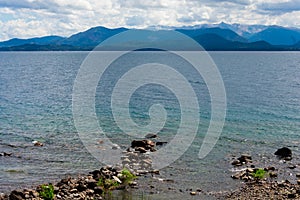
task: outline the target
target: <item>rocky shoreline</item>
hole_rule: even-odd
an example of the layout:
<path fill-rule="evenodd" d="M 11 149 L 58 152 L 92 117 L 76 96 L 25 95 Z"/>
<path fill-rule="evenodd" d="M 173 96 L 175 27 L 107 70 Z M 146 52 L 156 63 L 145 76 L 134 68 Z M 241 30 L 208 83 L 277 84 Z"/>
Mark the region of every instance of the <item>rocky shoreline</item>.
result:
<path fill-rule="evenodd" d="M 160 171 L 152 168 L 152 161 L 149 155 L 166 142 L 155 141 L 155 135 L 150 135 L 147 139 L 141 140 L 134 140 L 129 148 L 123 152 L 120 165 L 114 166 L 105 166 L 99 169 L 92 171 L 88 174 L 75 177 L 67 177 L 55 183 L 49 183 L 40 185 L 33 189 L 14 190 L 8 194 L 0 194 L 0 200 L 19 200 L 23 199 L 40 200 L 44 199 L 48 200 L 69 199 L 79 200 L 84 199 L 112 199 L 111 193 L 115 191 L 124 190 L 124 191 L 135 190 L 147 190 L 144 183 L 143 185 L 140 181 L 141 176 L 146 183 L 155 180 L 167 186 L 174 183 L 170 180 L 160 177 Z M 215 199 L 300 199 L 300 171 L 298 174 L 296 169 L 300 168 L 300 163 L 291 162 L 293 158 L 291 149 L 284 147 L 274 153 L 277 157 L 277 162 L 282 164 L 284 168 L 274 165 L 263 166 L 263 164 L 255 161 L 250 154 L 242 154 L 239 156 L 233 156 L 230 162 L 233 168 L 231 178 L 241 182 L 241 186 L 237 190 L 231 191 L 226 191 L 206 192 L 199 188 L 195 190 L 182 191 L 180 188 L 179 193 L 184 194 L 185 198 L 198 199 L 214 198 Z M 281 173 L 286 171 L 298 181 L 294 183 L 286 179 L 282 179 Z M 0 156 L 11 156 L 11 154 L 3 152 Z M 151 188 L 155 187 L 150 185 Z M 112 148 L 118 148 L 117 146 Z"/>

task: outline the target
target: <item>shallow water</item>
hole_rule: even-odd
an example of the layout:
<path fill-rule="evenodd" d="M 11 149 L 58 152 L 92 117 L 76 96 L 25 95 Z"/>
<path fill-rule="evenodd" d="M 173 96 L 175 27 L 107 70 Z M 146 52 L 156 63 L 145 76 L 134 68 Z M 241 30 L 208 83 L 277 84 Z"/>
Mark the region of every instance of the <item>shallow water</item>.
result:
<path fill-rule="evenodd" d="M 210 191 L 228 190 L 238 184 L 231 180 L 229 171 L 231 155 L 249 152 L 257 159 L 264 160 L 264 156 L 273 160 L 273 154 L 278 147 L 287 146 L 293 149 L 295 157 L 299 156 L 300 110 L 300 52 L 211 52 L 210 54 L 220 71 L 225 85 L 227 100 L 227 112 L 225 125 L 221 136 L 212 152 L 204 159 L 198 159 L 198 153 L 210 120 L 210 101 L 208 91 L 203 80 L 195 75 L 194 71 L 182 61 L 172 58 L 168 61 L 164 61 L 180 69 L 194 89 L 200 101 L 200 123 L 197 135 L 189 149 L 177 160 L 169 166 L 161 170 L 162 176 L 176 181 L 171 185 L 176 191 L 170 191 L 162 185 L 155 190 L 154 194 L 147 193 L 148 197 L 155 199 L 157 193 L 181 197 L 178 189 L 200 188 Z M 74 124 L 72 112 L 72 99 L 73 87 L 76 75 L 83 61 L 87 57 L 87 52 L 0 52 L 0 152 L 13 152 L 13 157 L 0 157 L 0 192 L 5 192 L 15 188 L 56 180 L 68 174 L 76 174 L 85 173 L 103 165 L 90 154 L 81 142 Z M 149 124 L 148 108 L 154 103 L 163 104 L 168 112 L 168 118 L 165 126 L 159 134 L 160 140 L 169 141 L 175 136 L 180 120 L 179 105 L 178 101 L 172 92 L 166 88 L 155 85 L 148 85 L 136 91 L 130 100 L 131 116 L 136 123 L 143 125 Z M 119 129 L 112 116 L 110 106 L 110 95 L 111 89 L 122 73 L 141 61 L 130 59 L 130 63 L 120 60 L 105 75 L 98 85 L 96 95 L 96 108 L 99 124 L 114 143 L 127 146 L 134 137 L 126 135 Z M 33 147 L 32 140 L 38 140 L 45 143 L 44 147 Z M 164 58 L 155 57 L 162 62 Z"/>

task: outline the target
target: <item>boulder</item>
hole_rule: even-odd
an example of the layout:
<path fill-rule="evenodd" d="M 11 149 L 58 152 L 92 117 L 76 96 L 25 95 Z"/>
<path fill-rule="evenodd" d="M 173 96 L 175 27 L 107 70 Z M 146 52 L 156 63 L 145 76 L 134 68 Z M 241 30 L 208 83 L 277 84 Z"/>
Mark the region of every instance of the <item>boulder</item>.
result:
<path fill-rule="evenodd" d="M 278 156 L 279 157 L 283 158 L 292 157 L 292 153 L 291 149 L 287 148 L 288 147 L 284 147 L 279 149 L 274 153 L 274 154 Z"/>

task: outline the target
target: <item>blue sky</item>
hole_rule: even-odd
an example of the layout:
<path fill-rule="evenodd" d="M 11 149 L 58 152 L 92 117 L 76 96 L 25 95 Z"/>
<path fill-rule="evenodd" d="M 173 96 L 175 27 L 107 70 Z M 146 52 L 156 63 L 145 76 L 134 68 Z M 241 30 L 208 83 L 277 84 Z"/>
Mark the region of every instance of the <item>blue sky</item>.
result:
<path fill-rule="evenodd" d="M 85 30 L 93 26 L 120 27 L 145 28 L 151 26 L 161 25 L 162 26 L 178 26 L 195 25 L 207 23 L 218 23 L 222 22 L 231 23 L 251 24 L 278 25 L 294 27 L 300 28 L 300 0 L 0 0 L 0 41 L 16 37 L 21 38 L 26 38 L 38 36 L 53 35 L 68 36 L 74 33 Z"/>

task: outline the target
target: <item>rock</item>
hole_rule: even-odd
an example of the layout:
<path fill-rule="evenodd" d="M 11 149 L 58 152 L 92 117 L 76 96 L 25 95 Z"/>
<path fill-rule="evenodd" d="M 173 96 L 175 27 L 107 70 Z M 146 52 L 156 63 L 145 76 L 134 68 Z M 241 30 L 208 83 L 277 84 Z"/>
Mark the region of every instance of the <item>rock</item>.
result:
<path fill-rule="evenodd" d="M 249 173 L 253 173 L 254 171 L 254 169 L 252 168 L 248 168 L 245 170 Z"/>
<path fill-rule="evenodd" d="M 98 186 L 94 188 L 94 193 L 98 194 L 102 194 L 103 193 L 103 189 L 100 187 Z"/>
<path fill-rule="evenodd" d="M 291 165 L 287 167 L 290 169 L 295 169 L 297 167 L 295 165 Z"/>
<path fill-rule="evenodd" d="M 190 195 L 196 195 L 198 193 L 193 191 L 192 191 L 191 190 Z"/>
<path fill-rule="evenodd" d="M 146 135 L 145 138 L 149 139 L 152 138 L 157 138 L 157 135 L 155 134 L 150 133 Z"/>
<path fill-rule="evenodd" d="M 285 147 L 278 149 L 274 154 L 282 158 L 291 157 L 292 157 L 292 152 L 289 148 Z"/>
<path fill-rule="evenodd" d="M 265 171 L 274 171 L 275 169 L 275 167 L 271 166 L 264 168 Z"/>
<path fill-rule="evenodd" d="M 38 146 L 41 147 L 45 145 L 41 142 L 37 141 L 36 141 L 31 142 L 35 145 L 33 146 Z"/>
<path fill-rule="evenodd" d="M 289 193 L 288 196 L 288 198 L 296 198 L 296 194 L 294 193 Z"/>
<path fill-rule="evenodd" d="M 140 152 L 141 153 L 146 153 L 149 149 L 152 152 L 157 150 L 153 147 L 155 147 L 155 143 L 153 141 L 149 140 L 133 140 L 131 144 L 131 147 L 135 149 L 135 150 Z"/>
<path fill-rule="evenodd" d="M 197 188 L 196 190 L 197 192 L 201 192 L 203 191 L 199 188 Z"/>
<path fill-rule="evenodd" d="M 156 146 L 161 146 L 167 144 L 169 142 L 165 142 L 157 141 L 156 144 Z"/>
<path fill-rule="evenodd" d="M 296 181 L 298 182 L 297 183 L 300 185 L 300 179 Z"/>
<path fill-rule="evenodd" d="M 296 177 L 300 178 L 300 173 L 298 173 L 297 172 Z"/>
<path fill-rule="evenodd" d="M 22 200 L 26 197 L 25 196 L 22 191 L 18 190 L 15 190 L 11 192 L 9 196 L 9 199 L 12 200 Z"/>
<path fill-rule="evenodd" d="M 238 160 L 234 160 L 231 164 L 235 166 L 241 166 L 242 165 L 240 161 Z"/>
<path fill-rule="evenodd" d="M 275 172 L 269 172 L 269 176 L 272 178 L 274 178 L 278 176 L 279 175 Z"/>
<path fill-rule="evenodd" d="M 113 151 L 114 150 L 120 149 L 120 146 L 117 144 L 113 144 L 112 147 Z"/>
<path fill-rule="evenodd" d="M 114 180 L 118 182 L 118 183 L 122 183 L 122 182 L 118 177 L 114 176 L 112 176 Z"/>
<path fill-rule="evenodd" d="M 240 154 L 242 155 L 238 158 L 234 160 L 233 160 L 231 164 L 235 166 L 242 166 L 244 164 L 248 164 L 246 163 L 252 162 L 252 158 L 251 155 L 247 154 Z"/>
<path fill-rule="evenodd" d="M 151 171 L 151 173 L 159 175 L 160 174 L 159 170 L 155 169 Z"/>
<path fill-rule="evenodd" d="M 292 157 L 288 156 L 289 157 L 284 157 L 285 162 L 286 161 L 288 161 L 292 160 Z"/>
<path fill-rule="evenodd" d="M 0 152 L 0 156 L 2 156 L 6 157 L 7 156 L 8 157 L 12 155 L 12 153 L 2 152 L 1 154 Z"/>
<path fill-rule="evenodd" d="M 148 151 L 143 147 L 136 147 L 135 150 L 141 153 L 146 153 Z"/>

